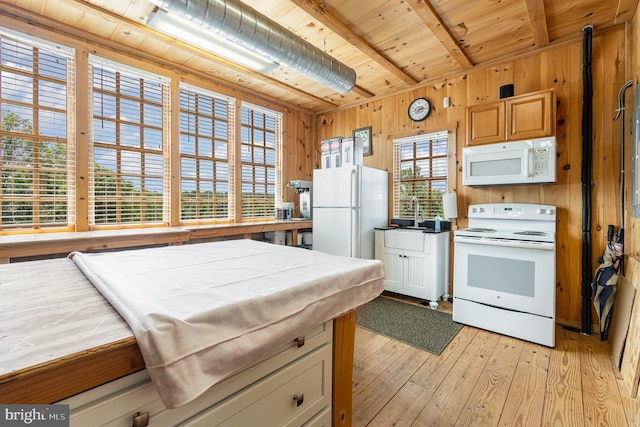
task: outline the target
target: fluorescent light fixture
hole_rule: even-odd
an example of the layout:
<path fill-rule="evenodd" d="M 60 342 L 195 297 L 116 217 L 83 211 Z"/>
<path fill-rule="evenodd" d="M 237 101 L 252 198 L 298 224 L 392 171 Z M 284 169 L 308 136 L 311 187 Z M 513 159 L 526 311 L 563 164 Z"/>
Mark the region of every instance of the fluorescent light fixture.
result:
<path fill-rule="evenodd" d="M 158 8 L 148 17 L 147 26 L 165 34 L 180 40 L 186 43 L 205 50 L 230 61 L 262 73 L 267 73 L 277 68 L 279 64 L 270 60 L 203 28 L 196 25 L 182 18 Z"/>

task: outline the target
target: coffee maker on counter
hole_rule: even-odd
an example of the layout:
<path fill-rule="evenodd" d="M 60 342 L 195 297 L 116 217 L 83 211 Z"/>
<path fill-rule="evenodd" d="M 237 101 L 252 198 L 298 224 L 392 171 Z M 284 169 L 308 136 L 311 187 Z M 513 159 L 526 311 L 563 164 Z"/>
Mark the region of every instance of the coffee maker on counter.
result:
<path fill-rule="evenodd" d="M 293 180 L 295 181 L 290 181 L 287 185 L 295 191 L 300 197 L 300 219 L 311 219 L 312 211 L 312 182 L 303 180 Z"/>

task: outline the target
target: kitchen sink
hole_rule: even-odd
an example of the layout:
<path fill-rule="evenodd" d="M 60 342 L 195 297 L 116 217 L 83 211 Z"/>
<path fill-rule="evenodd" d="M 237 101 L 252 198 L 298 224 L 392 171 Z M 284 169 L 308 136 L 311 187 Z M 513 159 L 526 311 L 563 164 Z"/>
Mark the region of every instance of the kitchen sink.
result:
<path fill-rule="evenodd" d="M 389 222 L 396 226 L 400 229 L 421 230 L 425 232 L 435 232 L 435 220 L 431 219 L 425 220 L 418 222 L 418 227 L 414 226 L 414 220 L 407 218 L 394 218 Z M 451 229 L 451 225 L 450 221 L 445 220 L 441 220 L 441 231 L 447 231 Z"/>
<path fill-rule="evenodd" d="M 399 227 L 400 228 L 406 228 L 410 226 L 413 226 L 414 222 L 413 218 L 393 218 L 390 222 L 390 223 Z"/>
<path fill-rule="evenodd" d="M 407 250 L 422 251 L 424 250 L 425 243 L 425 235 L 423 231 L 425 231 L 427 227 L 418 227 L 416 228 L 408 227 L 403 229 L 395 229 L 385 230 L 385 237 L 384 246 L 390 248 L 403 249 Z"/>

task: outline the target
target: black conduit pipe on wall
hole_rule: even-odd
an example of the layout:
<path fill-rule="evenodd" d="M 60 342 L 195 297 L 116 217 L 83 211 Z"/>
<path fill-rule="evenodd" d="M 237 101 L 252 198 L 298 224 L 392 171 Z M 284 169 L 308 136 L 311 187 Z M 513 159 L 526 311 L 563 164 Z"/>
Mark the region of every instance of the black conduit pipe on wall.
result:
<path fill-rule="evenodd" d="M 583 28 L 583 101 L 582 124 L 582 171 L 581 175 L 582 189 L 582 315 L 581 330 L 583 334 L 591 335 L 592 311 L 592 256 L 591 233 L 591 220 L 592 212 L 591 208 L 592 178 L 592 109 L 593 86 L 591 68 L 592 58 L 592 34 L 593 26 L 589 25 Z"/>

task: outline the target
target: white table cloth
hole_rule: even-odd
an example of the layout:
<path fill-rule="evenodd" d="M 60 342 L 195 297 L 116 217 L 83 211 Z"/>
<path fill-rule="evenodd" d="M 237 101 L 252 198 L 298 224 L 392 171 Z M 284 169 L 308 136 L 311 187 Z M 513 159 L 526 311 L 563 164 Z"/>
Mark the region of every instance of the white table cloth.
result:
<path fill-rule="evenodd" d="M 218 242 L 90 254 L 76 252 L 69 255 L 88 278 L 128 323 L 136 338 L 151 378 L 167 408 L 177 407 L 194 399 L 213 385 L 256 362 L 309 328 L 339 316 L 371 300 L 382 292 L 384 284 L 384 268 L 380 261 L 340 257 L 309 250 L 248 240 L 232 240 Z"/>

